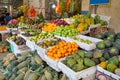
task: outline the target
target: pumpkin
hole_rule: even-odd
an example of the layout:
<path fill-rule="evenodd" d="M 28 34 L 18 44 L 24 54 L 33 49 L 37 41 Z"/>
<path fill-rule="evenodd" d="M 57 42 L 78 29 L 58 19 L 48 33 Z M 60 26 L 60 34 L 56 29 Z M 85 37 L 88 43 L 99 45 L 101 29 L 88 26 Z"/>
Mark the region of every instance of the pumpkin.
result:
<path fill-rule="evenodd" d="M 119 61 L 118 57 L 115 56 L 111 58 L 108 60 L 108 63 L 113 63 L 111 64 L 119 65 Z"/>

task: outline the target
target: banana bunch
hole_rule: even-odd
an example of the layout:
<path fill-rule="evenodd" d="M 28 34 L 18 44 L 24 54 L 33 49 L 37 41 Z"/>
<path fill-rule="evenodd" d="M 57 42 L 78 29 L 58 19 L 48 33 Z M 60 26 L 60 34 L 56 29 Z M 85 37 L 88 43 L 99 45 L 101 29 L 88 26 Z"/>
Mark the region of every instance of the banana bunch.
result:
<path fill-rule="evenodd" d="M 28 7 L 25 5 L 23 5 L 17 8 L 22 11 L 24 13 L 26 13 L 28 11 Z"/>

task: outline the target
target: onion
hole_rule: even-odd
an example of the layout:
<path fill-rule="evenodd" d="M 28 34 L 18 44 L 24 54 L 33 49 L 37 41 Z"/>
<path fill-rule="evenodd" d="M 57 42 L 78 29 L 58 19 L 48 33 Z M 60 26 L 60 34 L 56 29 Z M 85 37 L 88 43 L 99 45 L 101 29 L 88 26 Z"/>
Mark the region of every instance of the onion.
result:
<path fill-rule="evenodd" d="M 97 79 L 104 80 L 108 80 L 105 74 L 101 73 L 102 74 L 98 74 L 96 77 Z"/>

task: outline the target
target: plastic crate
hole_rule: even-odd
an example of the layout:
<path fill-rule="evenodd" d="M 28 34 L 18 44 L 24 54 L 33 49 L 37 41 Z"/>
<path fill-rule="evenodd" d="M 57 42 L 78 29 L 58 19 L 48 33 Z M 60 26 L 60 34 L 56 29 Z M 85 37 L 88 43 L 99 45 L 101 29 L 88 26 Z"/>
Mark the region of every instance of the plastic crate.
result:
<path fill-rule="evenodd" d="M 27 46 L 25 45 L 16 47 L 17 46 L 12 43 L 10 43 L 10 49 L 12 52 L 12 54 L 13 52 L 15 56 L 16 56 L 21 53 L 26 51 L 30 51 L 29 47 L 28 49 Z M 24 48 L 26 46 L 26 48 L 24 50 L 21 48 Z"/>
<path fill-rule="evenodd" d="M 44 55 L 46 63 L 51 67 L 58 72 L 62 71 L 61 70 L 58 66 L 58 62 L 61 60 L 54 60 L 49 57 L 45 54 L 45 57 Z"/>
<path fill-rule="evenodd" d="M 70 80 L 77 80 L 88 77 L 89 75 L 94 74 L 95 74 L 96 70 L 96 66 L 91 67 L 81 71 L 77 72 L 74 71 L 67 66 L 62 63 L 63 62 L 58 62 L 58 66 L 64 74 L 66 74 Z"/>
<path fill-rule="evenodd" d="M 37 44 L 35 44 L 35 51 L 36 49 L 40 57 L 44 60 L 45 60 L 44 55 L 45 57 L 45 53 L 48 48 L 51 48 L 49 47 L 46 49 L 43 48 L 37 45 L 38 44 L 43 42 L 45 40 L 57 40 L 53 38 L 49 38 L 47 39 L 41 40 L 37 42 Z"/>
<path fill-rule="evenodd" d="M 90 51 L 96 48 L 96 43 L 100 42 L 101 41 L 103 40 L 99 39 L 87 36 L 81 35 L 77 35 L 79 36 L 75 36 L 80 38 L 85 40 L 87 40 L 85 39 L 92 41 L 94 43 L 88 44 L 84 43 L 73 39 L 68 37 L 64 38 L 66 37 L 54 36 L 56 37 L 66 41 L 67 42 L 76 42 L 79 46 L 81 48 L 85 50 Z"/>
<path fill-rule="evenodd" d="M 21 37 L 25 40 L 28 40 L 28 37 L 26 37 L 21 34 L 17 35 Z"/>
<path fill-rule="evenodd" d="M 47 49 L 42 48 L 37 45 L 35 45 L 35 51 L 36 49 L 38 54 L 42 59 L 43 60 L 45 61 L 45 56 L 44 58 L 46 50 Z"/>
<path fill-rule="evenodd" d="M 33 42 L 28 39 L 26 40 L 26 44 L 32 51 L 35 50 L 35 42 Z"/>
<path fill-rule="evenodd" d="M 104 69 L 102 68 L 98 65 L 97 66 L 97 70 L 113 78 L 117 80 L 120 80 L 120 76 L 117 75 Z"/>

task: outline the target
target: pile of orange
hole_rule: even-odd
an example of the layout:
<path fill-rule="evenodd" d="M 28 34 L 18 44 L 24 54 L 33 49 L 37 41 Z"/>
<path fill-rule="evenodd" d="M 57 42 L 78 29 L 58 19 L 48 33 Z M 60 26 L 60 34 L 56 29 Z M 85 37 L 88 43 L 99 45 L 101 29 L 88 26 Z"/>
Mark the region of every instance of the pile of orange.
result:
<path fill-rule="evenodd" d="M 0 26 L 0 31 L 4 31 L 8 29 L 7 28 L 6 26 Z"/>
<path fill-rule="evenodd" d="M 52 23 L 48 23 L 41 29 L 44 31 L 52 32 L 53 31 L 57 29 L 58 27 L 56 24 Z"/>
<path fill-rule="evenodd" d="M 54 46 L 48 50 L 48 51 L 47 55 L 51 58 L 55 60 L 59 60 L 58 59 L 66 57 L 71 55 L 77 52 L 78 50 L 78 45 L 74 42 L 70 43 L 70 42 L 61 41 L 60 43 L 59 41 L 59 44 L 55 46 Z"/>

